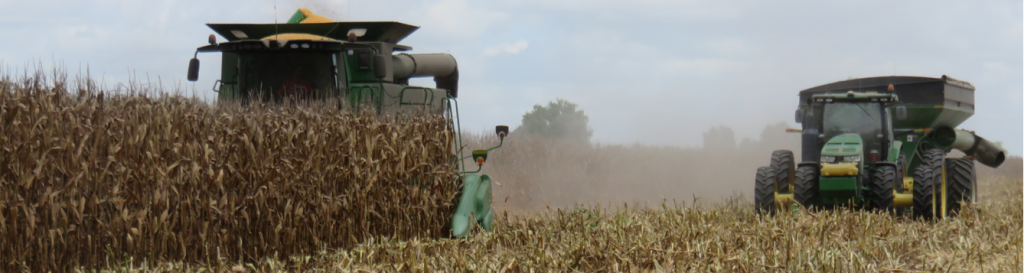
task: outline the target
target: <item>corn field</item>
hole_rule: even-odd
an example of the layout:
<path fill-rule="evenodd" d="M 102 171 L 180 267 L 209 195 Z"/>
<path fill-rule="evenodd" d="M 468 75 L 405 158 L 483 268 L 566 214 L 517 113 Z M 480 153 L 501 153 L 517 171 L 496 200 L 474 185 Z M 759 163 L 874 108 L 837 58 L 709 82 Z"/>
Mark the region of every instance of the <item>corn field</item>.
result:
<path fill-rule="evenodd" d="M 108 270 L 120 272 L 653 272 L 1018 272 L 1022 265 L 1023 190 L 1020 157 L 1012 157 L 999 169 L 978 168 L 980 202 L 957 217 L 929 222 L 853 210 L 783 212 L 773 217 L 757 216 L 750 201 L 741 197 L 706 203 L 700 196 L 657 190 L 636 190 L 643 185 L 717 189 L 750 188 L 753 182 L 746 165 L 766 164 L 766 151 L 735 151 L 728 153 L 690 149 L 613 145 L 601 146 L 573 145 L 511 134 L 502 148 L 494 151 L 483 169 L 495 178 L 495 208 L 499 209 L 492 233 L 475 229 L 468 238 L 445 239 L 458 188 L 452 156 L 454 135 L 445 118 L 432 116 L 379 116 L 366 112 L 339 111 L 337 102 L 272 105 L 209 104 L 178 96 L 101 91 L 86 80 L 72 84 L 59 75 L 48 78 L 38 73 L 31 77 L 0 80 L 0 271 L 61 272 Z M 609 206 L 601 190 L 649 197 L 644 207 L 621 198 Z M 493 146 L 496 140 L 490 134 L 463 136 L 470 149 Z"/>
<path fill-rule="evenodd" d="M 93 85 L 85 81 L 72 90 L 66 77 L 37 75 L 0 80 L 0 254 L 0 271 L 67 271 L 75 267 L 98 268 L 119 260 L 179 261 L 201 263 L 225 257 L 241 262 L 311 253 L 320 249 L 352 246 L 374 236 L 401 238 L 445 236 L 458 187 L 452 162 L 453 132 L 442 116 L 382 116 L 338 110 L 337 104 L 326 103 L 286 106 L 254 105 L 208 105 L 198 100 L 166 95 L 115 94 L 90 91 Z"/>

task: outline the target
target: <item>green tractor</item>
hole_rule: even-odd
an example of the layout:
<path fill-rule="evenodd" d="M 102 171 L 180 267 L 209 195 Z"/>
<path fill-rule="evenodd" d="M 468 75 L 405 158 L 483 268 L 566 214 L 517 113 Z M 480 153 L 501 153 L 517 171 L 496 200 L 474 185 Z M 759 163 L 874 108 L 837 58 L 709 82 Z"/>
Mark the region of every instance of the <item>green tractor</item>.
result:
<path fill-rule="evenodd" d="M 213 89 L 220 101 L 275 103 L 291 100 L 318 100 L 337 99 L 344 102 L 339 107 L 351 109 L 373 109 L 377 114 L 398 113 L 442 115 L 449 120 L 447 128 L 456 136 L 452 160 L 461 176 L 456 182 L 462 185 L 451 222 L 452 237 L 465 237 L 474 222 L 491 231 L 494 218 L 490 177 L 480 171 L 489 151 L 499 148 L 510 131 L 507 126 L 496 126 L 496 132 L 501 141 L 497 146 L 484 150 L 474 150 L 470 156 L 464 156 L 458 147 L 462 147 L 457 99 L 458 91 L 458 69 L 454 57 L 445 53 L 425 54 L 393 53 L 407 51 L 413 48 L 398 43 L 419 27 L 397 22 L 335 22 L 312 13 L 306 9 L 299 9 L 288 22 L 281 24 L 207 24 L 211 29 L 228 41 L 218 43 L 214 35 L 210 35 L 209 44 L 198 48 L 196 52 L 220 52 L 222 61 L 221 76 L 215 83 Z M 409 85 L 409 79 L 416 77 L 432 77 L 436 83 L 435 88 L 414 86 Z M 198 80 L 199 61 L 195 56 L 189 61 L 188 81 Z M 464 161 L 471 158 L 479 167 L 474 171 L 467 170 Z"/>
<path fill-rule="evenodd" d="M 953 129 L 974 114 L 974 85 L 945 76 L 940 78 L 892 76 L 854 79 L 827 84 L 800 91 L 800 102 L 795 117 L 803 129 L 791 129 L 786 131 L 801 133 L 801 162 L 797 164 L 792 151 L 780 150 L 773 152 L 769 166 L 757 169 L 755 184 L 755 205 L 759 212 L 770 212 L 796 204 L 809 209 L 848 206 L 862 207 L 899 214 L 910 212 L 916 217 L 928 219 L 948 217 L 957 214 L 961 207 L 976 200 L 975 161 L 996 168 L 1005 160 L 1005 150 L 970 131 Z M 946 158 L 951 149 L 961 150 L 966 157 Z"/>

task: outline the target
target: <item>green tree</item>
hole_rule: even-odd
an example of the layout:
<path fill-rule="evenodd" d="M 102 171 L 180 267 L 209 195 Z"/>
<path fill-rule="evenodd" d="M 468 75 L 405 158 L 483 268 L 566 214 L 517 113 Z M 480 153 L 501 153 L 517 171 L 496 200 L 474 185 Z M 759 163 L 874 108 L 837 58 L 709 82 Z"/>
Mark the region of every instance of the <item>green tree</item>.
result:
<path fill-rule="evenodd" d="M 533 110 L 528 112 L 523 115 L 522 124 L 514 131 L 521 133 L 539 135 L 548 137 L 589 143 L 592 132 L 588 125 L 589 119 L 582 110 L 577 109 L 577 104 L 559 98 L 555 101 L 550 102 L 546 107 L 539 104 L 535 105 Z"/>

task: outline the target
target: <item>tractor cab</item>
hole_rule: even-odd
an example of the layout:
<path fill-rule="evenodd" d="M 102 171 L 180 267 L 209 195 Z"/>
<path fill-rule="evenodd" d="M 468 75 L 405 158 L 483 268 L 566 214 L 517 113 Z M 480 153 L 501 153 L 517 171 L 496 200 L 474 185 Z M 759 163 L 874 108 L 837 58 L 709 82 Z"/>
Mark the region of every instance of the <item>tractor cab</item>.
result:
<path fill-rule="evenodd" d="M 897 95 L 887 93 L 850 91 L 845 93 L 819 94 L 812 97 L 808 109 L 813 112 L 802 120 L 797 121 L 804 123 L 804 130 L 808 131 L 817 132 L 820 144 L 821 163 L 857 163 L 870 164 L 886 158 L 888 148 L 893 142 L 893 138 L 890 105 L 898 101 Z"/>

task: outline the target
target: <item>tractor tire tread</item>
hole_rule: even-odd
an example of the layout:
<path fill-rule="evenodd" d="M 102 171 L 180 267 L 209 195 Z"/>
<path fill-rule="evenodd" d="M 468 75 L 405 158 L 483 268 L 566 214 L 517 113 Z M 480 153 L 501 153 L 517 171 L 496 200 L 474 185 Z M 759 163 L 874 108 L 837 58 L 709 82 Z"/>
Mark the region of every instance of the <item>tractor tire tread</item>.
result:
<path fill-rule="evenodd" d="M 819 182 L 818 184 L 819 171 L 816 166 L 801 166 L 797 169 L 796 173 L 794 189 L 794 198 L 803 208 L 812 209 L 819 207 Z"/>
<path fill-rule="evenodd" d="M 896 167 L 890 166 L 880 166 L 875 169 L 870 180 L 869 189 L 867 198 L 872 208 L 881 211 L 892 212 L 894 208 L 894 187 L 897 173 L 896 171 Z"/>
<path fill-rule="evenodd" d="M 759 167 L 756 172 L 755 185 L 755 204 L 758 214 L 768 213 L 770 215 L 774 212 L 775 208 L 774 172 L 768 167 Z"/>
<path fill-rule="evenodd" d="M 928 149 L 922 155 L 922 163 L 914 170 L 913 203 L 913 207 L 914 217 L 920 217 L 929 220 L 936 216 L 934 212 L 933 204 L 937 201 L 942 201 L 935 199 L 935 186 L 936 182 L 941 182 L 943 163 L 945 152 L 940 149 Z"/>
<path fill-rule="evenodd" d="M 974 180 L 976 179 L 973 159 L 959 158 L 946 159 L 947 199 L 947 215 L 957 215 L 964 204 L 972 202 Z"/>
<path fill-rule="evenodd" d="M 777 150 L 772 153 L 770 165 L 775 174 L 776 185 L 780 193 L 790 193 L 789 189 L 790 181 L 792 181 L 795 175 L 795 161 L 793 152 L 789 150 Z"/>

